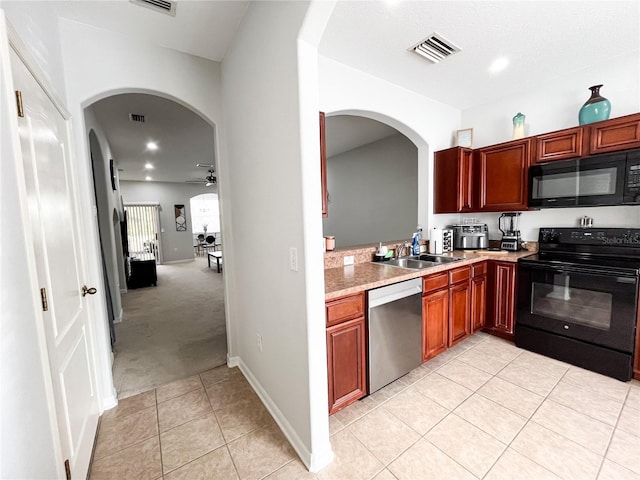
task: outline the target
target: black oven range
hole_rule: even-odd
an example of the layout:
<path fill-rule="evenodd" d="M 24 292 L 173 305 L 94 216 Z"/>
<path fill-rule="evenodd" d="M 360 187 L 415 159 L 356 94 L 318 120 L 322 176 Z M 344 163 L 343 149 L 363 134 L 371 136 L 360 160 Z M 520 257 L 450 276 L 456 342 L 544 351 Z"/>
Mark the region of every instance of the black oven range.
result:
<path fill-rule="evenodd" d="M 620 228 L 541 228 L 539 234 L 539 253 L 518 260 L 517 316 L 515 330 L 516 346 L 554 358 L 624 381 L 631 380 L 633 373 L 633 357 L 638 310 L 640 267 L 640 229 Z"/>

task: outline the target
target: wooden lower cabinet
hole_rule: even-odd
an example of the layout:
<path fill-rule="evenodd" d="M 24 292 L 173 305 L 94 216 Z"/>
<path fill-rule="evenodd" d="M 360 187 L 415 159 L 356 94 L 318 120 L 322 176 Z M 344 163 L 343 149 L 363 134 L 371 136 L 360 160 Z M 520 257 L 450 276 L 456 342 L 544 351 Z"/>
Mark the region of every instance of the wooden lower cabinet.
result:
<path fill-rule="evenodd" d="M 352 320 L 327 328 L 326 332 L 327 342 L 329 406 L 329 414 L 332 414 L 366 395 L 366 361 L 365 318 Z"/>
<path fill-rule="evenodd" d="M 509 262 L 488 261 L 487 306 L 487 314 L 485 330 L 497 336 L 512 340 L 514 336 L 515 314 L 516 274 L 517 264 Z"/>
<path fill-rule="evenodd" d="M 422 302 L 423 328 L 423 361 L 430 359 L 447 349 L 448 339 L 449 305 L 449 294 L 448 287 L 440 290 L 423 295 Z"/>
<path fill-rule="evenodd" d="M 448 346 L 451 347 L 471 334 L 471 297 L 470 274 L 470 267 L 453 270 L 450 274 L 452 280 L 449 289 L 449 315 Z M 452 282 L 456 271 L 463 279 L 457 283 Z"/>
<path fill-rule="evenodd" d="M 478 266 L 482 268 L 472 267 L 473 273 L 471 284 L 471 333 L 481 330 L 485 327 L 486 313 L 487 278 L 486 274 L 487 262 L 483 262 Z"/>

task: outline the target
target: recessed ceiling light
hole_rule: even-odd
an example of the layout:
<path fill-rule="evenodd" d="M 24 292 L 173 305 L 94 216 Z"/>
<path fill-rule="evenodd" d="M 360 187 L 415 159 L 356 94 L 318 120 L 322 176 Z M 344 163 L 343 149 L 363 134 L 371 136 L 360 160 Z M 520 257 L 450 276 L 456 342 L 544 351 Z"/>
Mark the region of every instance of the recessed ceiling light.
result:
<path fill-rule="evenodd" d="M 148 150 L 154 151 L 158 149 L 158 147 L 157 143 L 153 142 L 148 142 L 146 146 Z"/>
<path fill-rule="evenodd" d="M 493 61 L 489 68 L 489 71 L 494 74 L 498 73 L 505 69 L 508 66 L 509 62 L 507 58 L 506 57 L 502 57 Z"/>
<path fill-rule="evenodd" d="M 145 179 L 147 181 L 151 181 L 152 179 L 152 177 L 148 176 L 146 176 Z"/>
<path fill-rule="evenodd" d="M 154 166 L 150 163 L 149 162 L 145 164 L 144 168 L 147 169 L 154 169 Z"/>

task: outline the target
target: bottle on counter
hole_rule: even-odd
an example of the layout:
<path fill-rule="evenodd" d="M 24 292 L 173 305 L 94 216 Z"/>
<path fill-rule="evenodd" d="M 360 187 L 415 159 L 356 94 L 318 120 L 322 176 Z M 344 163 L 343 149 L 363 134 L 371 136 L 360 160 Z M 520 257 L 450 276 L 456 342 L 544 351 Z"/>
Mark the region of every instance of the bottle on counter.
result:
<path fill-rule="evenodd" d="M 413 235 L 412 240 L 412 249 L 413 255 L 420 255 L 419 232 L 415 232 Z"/>

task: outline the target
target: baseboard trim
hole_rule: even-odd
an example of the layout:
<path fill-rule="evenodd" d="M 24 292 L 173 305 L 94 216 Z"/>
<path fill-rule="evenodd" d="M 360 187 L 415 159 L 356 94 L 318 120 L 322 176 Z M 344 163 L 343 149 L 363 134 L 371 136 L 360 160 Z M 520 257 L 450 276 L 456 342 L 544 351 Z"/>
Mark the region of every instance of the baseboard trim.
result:
<path fill-rule="evenodd" d="M 334 458 L 333 450 L 324 451 L 314 455 L 306 447 L 293 428 L 250 370 L 240 357 L 234 356 L 235 357 L 227 356 L 227 365 L 232 368 L 237 366 L 241 371 L 274 419 L 294 449 L 305 466 L 312 472 L 317 472 L 332 462 Z"/>
<path fill-rule="evenodd" d="M 113 389 L 110 395 L 102 399 L 102 413 L 104 413 L 104 411 L 109 410 L 117 406 L 118 402 L 117 395 L 117 393 L 115 389 Z"/>
<path fill-rule="evenodd" d="M 192 262 L 195 260 L 192 258 L 190 259 L 185 259 L 169 261 L 162 262 L 162 264 L 166 265 L 169 264 L 175 264 Z"/>
<path fill-rule="evenodd" d="M 123 310 L 121 307 L 119 314 L 119 315 L 114 317 L 114 323 L 121 323 L 123 320 Z"/>
<path fill-rule="evenodd" d="M 126 294 L 128 291 L 128 289 L 126 288 L 121 288 L 120 291 L 121 294 Z"/>

